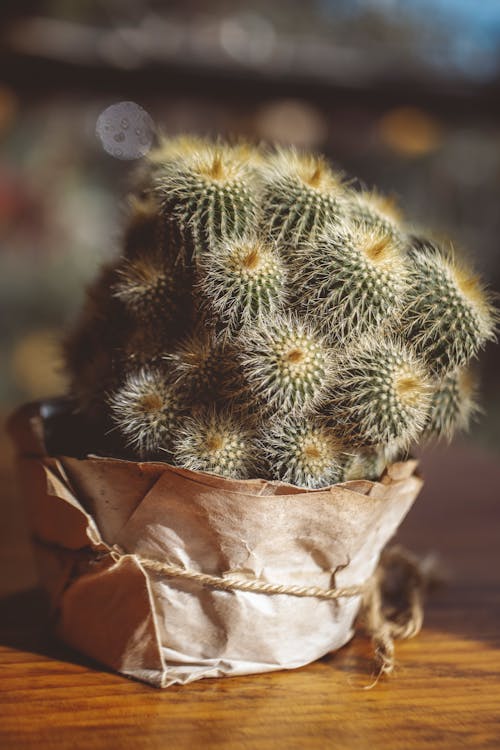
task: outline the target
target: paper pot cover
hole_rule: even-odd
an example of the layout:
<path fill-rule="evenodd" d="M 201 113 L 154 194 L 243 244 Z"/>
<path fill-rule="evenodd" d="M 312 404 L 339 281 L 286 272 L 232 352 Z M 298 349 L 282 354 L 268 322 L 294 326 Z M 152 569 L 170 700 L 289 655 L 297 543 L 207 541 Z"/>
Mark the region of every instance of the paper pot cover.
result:
<path fill-rule="evenodd" d="M 178 566 L 184 571 L 224 578 L 328 589 L 362 584 L 373 574 L 382 550 L 410 508 L 423 484 L 415 474 L 416 461 L 392 464 L 380 482 L 350 481 L 315 492 L 261 479 L 237 481 L 171 467 L 165 463 L 141 463 L 92 456 L 81 458 L 49 454 L 43 404 L 34 404 L 19 411 L 11 421 L 11 431 L 19 447 L 21 473 L 34 535 L 39 544 L 42 579 L 50 594 L 60 636 L 73 647 L 121 673 L 161 687 L 208 677 L 256 673 L 302 666 L 344 645 L 353 636 L 353 623 L 360 606 L 360 595 L 335 600 L 214 588 L 196 580 L 166 575 L 143 563 L 151 560 Z"/>

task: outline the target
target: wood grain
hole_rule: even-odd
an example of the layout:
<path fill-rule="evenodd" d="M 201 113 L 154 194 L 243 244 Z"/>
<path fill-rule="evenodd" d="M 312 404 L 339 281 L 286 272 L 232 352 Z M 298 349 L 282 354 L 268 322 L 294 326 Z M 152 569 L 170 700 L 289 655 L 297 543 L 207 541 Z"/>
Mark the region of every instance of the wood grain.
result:
<path fill-rule="evenodd" d="M 160 691 L 107 672 L 55 642 L 50 634 L 43 598 L 34 590 L 35 572 L 10 471 L 4 466 L 1 475 L 3 510 L 0 621 L 0 748 L 129 748 L 140 749 L 229 748 L 233 750 L 327 748 L 494 748 L 500 748 L 500 591 L 499 587 L 500 495 L 500 467 L 494 459 L 464 446 L 434 452 L 423 459 L 427 487 L 406 521 L 399 539 L 417 552 L 437 550 L 453 576 L 446 590 L 438 592 L 427 606 L 424 630 L 416 639 L 397 644 L 398 670 L 371 690 L 362 689 L 370 682 L 371 663 L 369 642 L 360 635 L 338 653 L 305 668 L 289 672 L 205 681 Z M 7 452 L 2 450 L 2 466 L 7 462 Z"/>

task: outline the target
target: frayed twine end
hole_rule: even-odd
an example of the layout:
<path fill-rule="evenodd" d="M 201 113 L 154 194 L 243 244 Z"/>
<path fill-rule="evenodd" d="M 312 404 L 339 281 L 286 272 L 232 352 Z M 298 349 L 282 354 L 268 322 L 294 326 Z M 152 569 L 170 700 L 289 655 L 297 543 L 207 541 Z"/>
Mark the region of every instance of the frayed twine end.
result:
<path fill-rule="evenodd" d="M 377 685 L 382 676 L 392 674 L 395 666 L 395 653 L 394 640 L 414 638 L 420 631 L 423 624 L 423 605 L 426 594 L 446 582 L 446 576 L 434 553 L 421 559 L 400 545 L 396 545 L 384 550 L 372 580 L 372 584 L 365 593 L 359 620 L 362 626 L 371 637 L 374 655 L 375 668 L 373 681 L 362 689 L 371 689 Z"/>

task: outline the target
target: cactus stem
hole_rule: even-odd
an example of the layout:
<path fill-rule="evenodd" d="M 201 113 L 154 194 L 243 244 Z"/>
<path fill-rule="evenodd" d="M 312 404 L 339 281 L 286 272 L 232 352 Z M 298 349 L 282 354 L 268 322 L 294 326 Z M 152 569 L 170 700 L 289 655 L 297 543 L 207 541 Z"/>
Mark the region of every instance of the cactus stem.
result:
<path fill-rule="evenodd" d="M 217 410 L 211 406 L 193 414 L 185 419 L 178 432 L 173 449 L 175 464 L 196 471 L 205 471 L 236 479 L 249 478 L 256 469 L 256 454 L 253 433 L 250 427 L 234 413 L 227 409 Z"/>
<path fill-rule="evenodd" d="M 182 409 L 178 393 L 166 379 L 164 370 L 160 368 L 144 368 L 130 373 L 120 387 L 110 392 L 107 399 L 110 409 L 111 417 L 118 433 L 124 440 L 127 446 L 142 460 L 149 460 L 167 457 L 171 448 L 172 438 L 178 425 Z"/>
<path fill-rule="evenodd" d="M 343 472 L 344 457 L 341 444 L 332 429 L 316 416 L 298 417 L 288 415 L 282 419 L 275 418 L 262 429 L 262 437 L 259 444 L 265 458 L 270 475 L 274 479 L 278 479 L 301 487 L 320 488 L 341 480 Z"/>
<path fill-rule="evenodd" d="M 337 174 L 328 166 L 323 158 L 299 153 L 294 149 L 280 148 L 272 155 L 267 166 L 261 170 L 263 185 L 263 198 L 262 205 L 264 222 L 278 242 L 284 242 L 287 248 L 287 252 L 293 256 L 293 250 L 318 235 L 324 228 L 326 223 L 337 220 L 342 213 L 345 194 L 341 176 Z"/>
<path fill-rule="evenodd" d="M 301 411 L 319 405 L 327 392 L 331 376 L 331 352 L 320 335 L 310 326 L 292 316 L 281 315 L 264 321 L 247 332 L 243 331 L 241 335 L 235 342 L 242 368 L 243 377 L 247 379 L 247 391 L 261 401 L 263 407 L 268 409 Z"/>
<path fill-rule="evenodd" d="M 293 266 L 293 280 L 299 307 L 320 320 L 324 331 L 332 339 L 343 340 L 356 333 L 361 333 L 394 320 L 400 309 L 406 287 L 406 270 L 403 246 L 393 234 L 389 234 L 383 226 L 361 224 L 357 226 L 345 223 L 327 226 L 319 239 L 308 244 L 298 251 Z"/>
<path fill-rule="evenodd" d="M 233 240 L 229 240 L 217 244 L 210 255 L 206 254 L 202 259 L 199 273 L 200 279 L 199 286 L 203 299 L 203 307 L 210 319 L 226 328 L 227 335 L 234 335 L 245 325 L 257 322 L 266 316 L 277 312 L 283 304 L 285 297 L 286 270 L 275 246 L 253 236 L 244 236 Z"/>
<path fill-rule="evenodd" d="M 426 438 L 443 438 L 449 441 L 457 430 L 467 430 L 472 418 L 481 410 L 476 402 L 476 394 L 477 386 L 476 379 L 469 370 L 459 369 L 446 375 L 435 382 L 432 397 L 429 415 L 424 432 Z"/>
<path fill-rule="evenodd" d="M 332 383 L 330 409 L 333 422 L 337 424 L 350 445 L 357 447 L 370 446 L 394 446 L 403 450 L 421 433 L 428 417 L 431 395 L 431 379 L 426 369 L 415 353 L 396 338 L 365 335 L 337 354 L 335 375 Z"/>
<path fill-rule="evenodd" d="M 415 347 L 427 360 L 434 372 L 441 375 L 467 364 L 489 340 L 494 339 L 498 315 L 493 308 L 490 295 L 482 286 L 477 276 L 454 258 L 451 253 L 444 253 L 432 242 L 421 242 L 410 251 L 411 272 L 403 318 L 404 331 Z"/>

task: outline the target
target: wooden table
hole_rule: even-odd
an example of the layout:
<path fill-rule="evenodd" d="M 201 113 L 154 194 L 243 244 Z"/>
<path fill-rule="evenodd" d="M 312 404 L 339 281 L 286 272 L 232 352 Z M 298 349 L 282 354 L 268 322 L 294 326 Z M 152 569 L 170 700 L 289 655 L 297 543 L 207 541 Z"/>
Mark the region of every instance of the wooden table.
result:
<path fill-rule="evenodd" d="M 344 649 L 306 668 L 288 672 L 204 681 L 160 691 L 109 673 L 53 641 L 47 631 L 43 600 L 34 587 L 36 580 L 28 540 L 5 448 L 1 451 L 3 512 L 0 599 L 0 748 L 17 748 L 129 748 L 140 749 L 227 748 L 233 749 L 358 748 L 500 748 L 500 461 L 466 445 L 432 452 L 423 459 L 427 487 L 405 522 L 398 539 L 416 552 L 437 551 L 453 576 L 448 586 L 428 601 L 424 631 L 414 640 L 397 643 L 397 671 L 370 691 L 362 688 L 370 682 L 371 663 L 369 642 L 359 635 Z"/>

